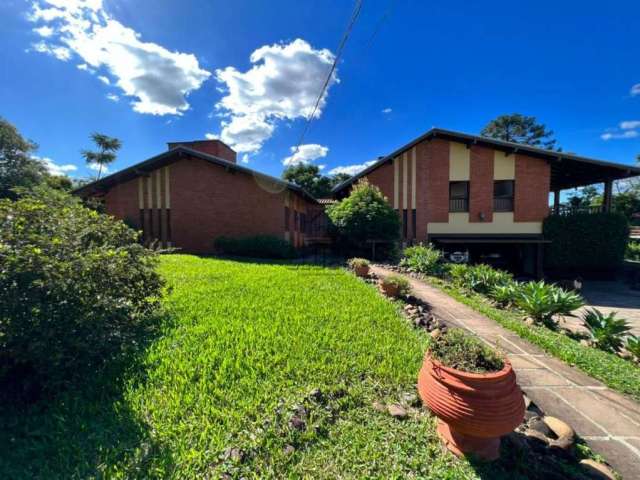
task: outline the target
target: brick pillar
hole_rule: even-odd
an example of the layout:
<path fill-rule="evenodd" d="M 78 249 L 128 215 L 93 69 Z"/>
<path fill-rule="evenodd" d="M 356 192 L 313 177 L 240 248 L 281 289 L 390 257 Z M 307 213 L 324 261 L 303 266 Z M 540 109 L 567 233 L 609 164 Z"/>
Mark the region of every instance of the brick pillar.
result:
<path fill-rule="evenodd" d="M 493 199 L 494 177 L 494 153 L 493 149 L 471 145 L 470 161 L 469 222 L 491 222 L 493 219 Z"/>

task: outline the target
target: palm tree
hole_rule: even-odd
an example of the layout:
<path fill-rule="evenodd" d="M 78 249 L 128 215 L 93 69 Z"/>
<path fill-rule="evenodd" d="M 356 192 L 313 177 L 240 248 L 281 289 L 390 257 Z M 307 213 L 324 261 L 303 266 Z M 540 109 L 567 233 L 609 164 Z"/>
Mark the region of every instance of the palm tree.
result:
<path fill-rule="evenodd" d="M 116 152 L 121 148 L 122 144 L 119 139 L 98 133 L 93 133 L 90 138 L 91 138 L 98 148 L 98 151 L 83 150 L 81 153 L 87 164 L 92 165 L 98 164 L 99 168 L 97 178 L 99 180 L 104 167 L 112 163 L 116 160 Z"/>

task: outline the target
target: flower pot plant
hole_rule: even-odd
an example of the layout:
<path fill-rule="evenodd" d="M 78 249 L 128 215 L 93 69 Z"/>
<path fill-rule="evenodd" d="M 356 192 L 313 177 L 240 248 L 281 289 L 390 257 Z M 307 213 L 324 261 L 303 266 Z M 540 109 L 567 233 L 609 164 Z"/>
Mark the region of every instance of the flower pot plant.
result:
<path fill-rule="evenodd" d="M 516 377 L 510 363 L 502 356 L 477 339 L 458 329 L 450 329 L 447 333 L 442 334 L 431 341 L 418 377 L 418 391 L 423 402 L 438 418 L 437 433 L 448 449 L 458 456 L 470 455 L 485 460 L 494 460 L 499 457 L 500 437 L 511 432 L 523 421 L 525 409 L 523 395 L 516 381 Z"/>
<path fill-rule="evenodd" d="M 380 280 L 380 287 L 383 293 L 388 296 L 393 298 L 397 298 L 399 296 L 409 294 L 410 288 L 408 280 L 403 277 L 399 275 L 390 275 Z"/>
<path fill-rule="evenodd" d="M 353 270 L 358 277 L 367 277 L 369 273 L 370 268 L 370 264 L 368 260 L 363 258 L 353 258 L 348 261 L 349 267 Z"/>

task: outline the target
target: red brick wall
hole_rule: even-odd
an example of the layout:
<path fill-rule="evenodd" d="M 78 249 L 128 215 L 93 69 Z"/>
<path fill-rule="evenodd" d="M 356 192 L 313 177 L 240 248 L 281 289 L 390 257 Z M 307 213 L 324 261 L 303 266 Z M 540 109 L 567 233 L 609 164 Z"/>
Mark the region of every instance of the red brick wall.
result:
<path fill-rule="evenodd" d="M 377 168 L 372 172 L 365 176 L 369 183 L 378 187 L 379 187 L 385 197 L 387 197 L 389 204 L 393 206 L 393 194 L 394 182 L 393 163 L 388 162 Z"/>
<path fill-rule="evenodd" d="M 423 142 L 417 145 L 416 176 L 417 187 L 416 191 L 417 217 L 417 241 L 425 241 L 427 233 L 427 222 L 448 222 L 449 204 L 449 142 L 441 139 L 435 139 L 428 142 Z"/>
<path fill-rule="evenodd" d="M 489 148 L 473 145 L 472 144 L 470 153 L 469 198 L 469 222 L 491 222 L 493 219 L 493 198 L 494 176 L 494 150 Z M 481 212 L 485 217 L 481 220 Z"/>
<path fill-rule="evenodd" d="M 138 199 L 138 178 L 119 184 L 110 189 L 104 198 L 105 209 L 106 213 L 122 220 L 126 220 L 128 224 L 133 225 L 141 229 Z"/>
<path fill-rule="evenodd" d="M 236 152 L 224 143 L 218 140 L 200 140 L 202 141 L 182 142 L 172 142 L 167 144 L 170 150 L 179 146 L 183 146 L 227 160 L 236 164 Z"/>
<path fill-rule="evenodd" d="M 515 166 L 515 187 L 514 210 L 514 221 L 521 222 L 541 221 L 548 215 L 549 211 L 548 203 L 550 180 L 550 166 L 546 160 L 520 155 L 516 155 Z"/>

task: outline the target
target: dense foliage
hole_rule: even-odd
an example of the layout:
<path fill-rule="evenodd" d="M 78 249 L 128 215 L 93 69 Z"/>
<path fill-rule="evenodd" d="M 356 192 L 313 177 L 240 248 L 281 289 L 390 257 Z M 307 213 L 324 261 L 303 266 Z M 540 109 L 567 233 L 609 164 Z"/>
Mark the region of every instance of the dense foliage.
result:
<path fill-rule="evenodd" d="M 15 198 L 16 194 L 12 189 L 17 188 L 31 188 L 41 183 L 47 174 L 43 163 L 33 157 L 33 153 L 37 148 L 36 144 L 22 137 L 14 125 L 0 117 L 0 198 Z"/>
<path fill-rule="evenodd" d="M 367 267 L 371 266 L 369 260 L 362 258 L 355 257 L 350 259 L 349 258 L 348 263 L 349 267 L 353 269 L 358 268 Z"/>
<path fill-rule="evenodd" d="M 462 287 L 485 295 L 489 294 L 495 287 L 507 285 L 513 281 L 512 275 L 506 271 L 498 270 L 484 264 L 473 265 L 463 264 L 453 264 L 448 266 L 448 274 L 453 282 Z"/>
<path fill-rule="evenodd" d="M 158 305 L 162 282 L 156 271 L 156 256 L 137 243 L 137 233 L 118 221 L 83 207 L 78 200 L 65 194 L 44 188 L 38 188 L 15 201 L 0 199 L 0 378 L 6 380 L 19 379 L 18 389 L 36 383 L 38 387 L 54 387 L 78 373 L 92 372 L 93 367 L 116 356 L 133 341 Z"/>
<path fill-rule="evenodd" d="M 548 129 L 544 124 L 538 123 L 536 117 L 513 113 L 515 114 L 501 115 L 489 122 L 482 130 L 480 135 L 509 142 L 519 143 L 552 150 L 560 150 L 554 137 L 554 132 Z"/>
<path fill-rule="evenodd" d="M 545 264 L 548 269 L 562 269 L 611 270 L 620 265 L 624 258 L 629 233 L 627 219 L 621 214 L 617 213 L 579 214 L 564 216 L 553 215 L 545 218 L 543 230 L 544 237 L 551 242 L 545 246 Z"/>
<path fill-rule="evenodd" d="M 409 247 L 404 249 L 400 262 L 400 266 L 412 272 L 427 275 L 438 275 L 442 274 L 444 267 L 444 258 L 441 251 L 429 245 L 427 246 L 421 244 Z"/>
<path fill-rule="evenodd" d="M 541 323 L 550 328 L 555 328 L 554 316 L 558 315 L 565 316 L 572 316 L 572 312 L 584 305 L 583 299 L 577 293 L 565 291 L 561 288 L 554 285 L 540 281 L 522 283 L 516 291 L 515 301 L 515 305 L 535 321 Z"/>
<path fill-rule="evenodd" d="M 371 185 L 365 180 L 361 180 L 354 186 L 350 195 L 341 201 L 328 207 L 327 212 L 332 224 L 332 229 L 337 238 L 339 244 L 351 251 L 367 251 L 369 241 L 386 242 L 393 245 L 399 240 L 400 228 L 400 221 L 398 215 L 393 209 L 378 187 Z"/>
<path fill-rule="evenodd" d="M 637 361 L 640 361 L 640 336 L 629 335 L 626 340 L 625 348 L 634 356 Z"/>
<path fill-rule="evenodd" d="M 217 252 L 228 255 L 245 257 L 260 258 L 285 259 L 294 258 L 297 254 L 293 246 L 289 242 L 274 236 L 262 235 L 235 238 L 227 237 L 218 237 L 213 244 Z"/>
<path fill-rule="evenodd" d="M 624 345 L 623 339 L 631 329 L 630 325 L 623 318 L 618 318 L 615 312 L 611 312 L 606 315 L 600 311 L 592 308 L 587 310 L 582 318 L 584 326 L 587 328 L 596 346 L 602 350 L 610 352 L 618 352 Z"/>
<path fill-rule="evenodd" d="M 625 256 L 627 259 L 636 261 L 640 261 L 640 242 L 638 241 L 629 241 L 626 252 Z"/>
<path fill-rule="evenodd" d="M 450 329 L 449 331 L 436 337 L 430 344 L 429 351 L 432 357 L 446 366 L 466 372 L 475 373 L 484 373 L 500 371 L 504 366 L 504 362 L 501 356 L 478 338 L 468 334 L 460 329 Z"/>
<path fill-rule="evenodd" d="M 350 175 L 340 173 L 330 176 L 321 175 L 319 166 L 313 164 L 299 163 L 287 167 L 282 174 L 282 178 L 301 187 L 307 192 L 316 198 L 325 198 L 330 196 L 332 188 L 341 183 L 349 179 Z"/>

